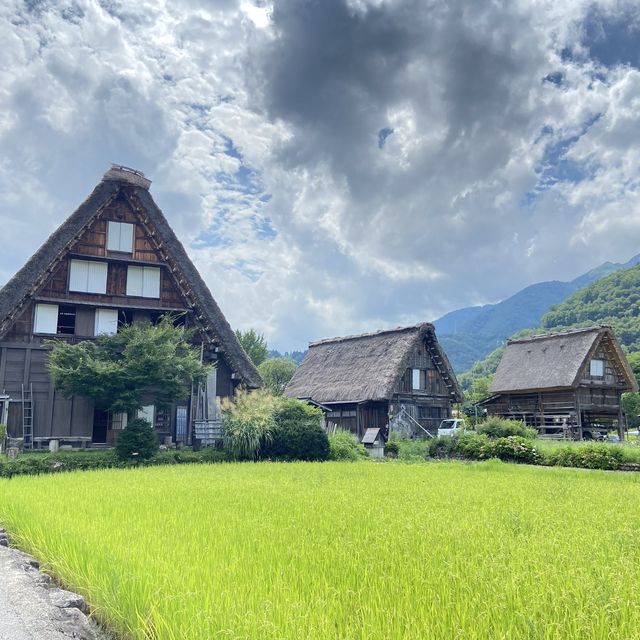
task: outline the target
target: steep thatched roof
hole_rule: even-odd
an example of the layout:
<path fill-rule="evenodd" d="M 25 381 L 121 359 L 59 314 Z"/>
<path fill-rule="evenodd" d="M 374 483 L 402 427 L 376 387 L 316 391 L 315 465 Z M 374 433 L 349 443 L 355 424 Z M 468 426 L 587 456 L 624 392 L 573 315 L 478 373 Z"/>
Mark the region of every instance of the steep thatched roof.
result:
<path fill-rule="evenodd" d="M 611 328 L 607 326 L 602 326 L 509 341 L 507 345 L 491 385 L 491 394 L 500 393 L 551 389 L 574 388 L 579 384 L 581 368 L 597 348 L 601 341 L 606 338 L 611 347 L 620 372 L 631 390 L 637 388 L 636 380 L 630 367 Z"/>
<path fill-rule="evenodd" d="M 415 326 L 320 341 L 310 344 L 308 353 L 285 389 L 285 394 L 291 397 L 310 398 L 319 403 L 358 402 L 370 400 L 389 400 L 393 394 L 397 382 L 409 365 L 409 359 L 413 349 L 421 340 L 425 340 L 435 355 L 442 372 L 448 381 L 452 399 L 459 402 L 463 397 L 448 359 L 437 341 L 433 325 L 425 323 Z"/>
<path fill-rule="evenodd" d="M 122 194 L 155 234 L 155 239 L 180 286 L 200 325 L 212 341 L 218 346 L 231 367 L 248 387 L 257 388 L 262 384 L 259 374 L 239 343 L 234 333 L 203 280 L 161 211 L 154 202 L 148 190 L 150 183 L 141 173 L 115 166 L 108 172 L 85 201 L 48 239 L 29 260 L 0 291 L 0 336 L 6 332 L 15 316 L 49 275 L 53 269 L 101 211 L 115 198 Z"/>

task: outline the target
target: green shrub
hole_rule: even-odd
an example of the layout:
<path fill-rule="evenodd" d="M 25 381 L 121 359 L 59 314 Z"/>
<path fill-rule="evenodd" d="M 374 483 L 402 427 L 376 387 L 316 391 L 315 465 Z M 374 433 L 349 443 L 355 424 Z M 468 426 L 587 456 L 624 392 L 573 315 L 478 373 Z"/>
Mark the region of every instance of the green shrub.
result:
<path fill-rule="evenodd" d="M 273 415 L 275 424 L 270 442 L 265 445 L 260 453 L 260 457 L 290 460 L 323 461 L 329 459 L 329 440 L 323 426 L 324 420 L 323 412 L 318 408 L 297 400 L 289 398 L 281 398 Z"/>
<path fill-rule="evenodd" d="M 457 438 L 453 439 L 452 446 L 454 451 L 462 458 L 473 460 L 483 460 L 495 457 L 493 442 L 489 437 L 484 434 L 467 433 Z"/>
<path fill-rule="evenodd" d="M 400 445 L 397 439 L 390 439 L 385 443 L 384 450 L 384 455 L 391 458 L 398 458 L 400 451 Z"/>
<path fill-rule="evenodd" d="M 455 449 L 458 439 L 457 437 L 441 436 L 429 440 L 426 447 L 425 454 L 432 458 L 440 459 L 454 457 L 455 455 Z"/>
<path fill-rule="evenodd" d="M 618 469 L 625 460 L 625 453 L 621 447 L 604 443 L 591 443 L 577 446 L 569 445 L 558 447 L 554 450 L 547 452 L 544 457 L 544 464 L 556 466 L 586 468 L 591 469 L 614 470 Z"/>
<path fill-rule="evenodd" d="M 120 460 L 148 460 L 154 456 L 158 451 L 159 445 L 154 431 L 149 421 L 139 418 L 130 421 L 125 429 L 120 433 L 117 441 L 115 447 L 116 454 Z"/>
<path fill-rule="evenodd" d="M 341 429 L 336 429 L 335 433 L 329 436 L 329 441 L 330 453 L 329 457 L 331 460 L 354 461 L 361 460 L 367 457 L 367 453 L 365 447 L 358 440 L 354 434 L 349 431 Z"/>
<path fill-rule="evenodd" d="M 260 389 L 251 393 L 238 393 L 234 402 L 225 403 L 223 414 L 224 445 L 230 456 L 236 459 L 258 459 L 261 450 L 265 449 L 271 442 L 276 425 L 274 415 L 278 405 L 277 399 L 268 392 Z"/>
<path fill-rule="evenodd" d="M 486 435 L 490 438 L 503 438 L 511 436 L 516 436 L 533 440 L 537 437 L 537 430 L 527 427 L 525 423 L 517 420 L 508 420 L 492 417 L 477 425 L 477 433 Z"/>
<path fill-rule="evenodd" d="M 523 437 L 515 436 L 509 436 L 504 438 L 499 438 L 492 442 L 492 456 L 502 460 L 532 464 L 537 464 L 541 459 L 532 441 Z"/>

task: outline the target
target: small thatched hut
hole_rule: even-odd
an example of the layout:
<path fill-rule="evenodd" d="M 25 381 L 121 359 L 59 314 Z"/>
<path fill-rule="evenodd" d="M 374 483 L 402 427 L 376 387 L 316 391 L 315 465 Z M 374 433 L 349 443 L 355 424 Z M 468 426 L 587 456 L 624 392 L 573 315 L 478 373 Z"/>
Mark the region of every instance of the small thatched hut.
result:
<path fill-rule="evenodd" d="M 416 326 L 324 340 L 310 344 L 308 353 L 285 390 L 285 395 L 316 402 L 328 407 L 327 422 L 352 431 L 361 438 L 367 428 L 380 428 L 387 432 L 389 427 L 412 433 L 435 433 L 441 420 L 450 417 L 452 403 L 462 401 L 462 394 L 451 366 L 436 337 L 433 325 L 425 323 Z"/>
<path fill-rule="evenodd" d="M 621 400 L 622 393 L 639 389 L 635 377 L 611 327 L 600 326 L 512 341 L 508 342 L 491 385 L 491 396 L 481 403 L 490 415 L 521 420 L 538 429 L 542 435 L 562 435 L 580 439 L 593 437 L 597 433 L 617 428 L 622 438 L 624 421 Z"/>

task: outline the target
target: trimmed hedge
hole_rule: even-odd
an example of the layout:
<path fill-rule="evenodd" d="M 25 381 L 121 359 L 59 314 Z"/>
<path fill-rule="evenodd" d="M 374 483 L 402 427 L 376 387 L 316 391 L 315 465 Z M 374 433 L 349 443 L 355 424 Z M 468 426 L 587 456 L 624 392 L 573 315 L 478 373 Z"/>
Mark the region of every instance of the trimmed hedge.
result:
<path fill-rule="evenodd" d="M 207 448 L 198 452 L 194 452 L 189 449 L 181 449 L 161 451 L 148 460 L 134 460 L 126 461 L 120 460 L 114 450 L 104 450 L 50 453 L 28 453 L 19 455 L 16 459 L 0 457 L 0 477 L 11 477 L 19 475 L 37 475 L 73 471 L 115 468 L 128 468 L 138 466 L 148 466 L 221 462 L 230 460 L 225 452 L 212 448 Z"/>

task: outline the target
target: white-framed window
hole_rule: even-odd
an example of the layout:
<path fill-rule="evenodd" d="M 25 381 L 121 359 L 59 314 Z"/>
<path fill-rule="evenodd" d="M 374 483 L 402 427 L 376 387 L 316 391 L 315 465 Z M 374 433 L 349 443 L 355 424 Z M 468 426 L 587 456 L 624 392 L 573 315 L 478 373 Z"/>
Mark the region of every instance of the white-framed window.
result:
<path fill-rule="evenodd" d="M 420 390 L 421 388 L 421 370 L 419 369 L 412 369 L 412 389 L 415 390 Z"/>
<path fill-rule="evenodd" d="M 34 329 L 34 333 L 53 334 L 57 334 L 58 320 L 58 305 L 37 303 L 35 308 Z"/>
<path fill-rule="evenodd" d="M 155 425 L 155 405 L 147 405 L 139 409 L 137 413 L 137 417 L 148 421 L 153 428 Z"/>
<path fill-rule="evenodd" d="M 95 318 L 94 335 L 107 334 L 113 334 L 117 333 L 118 323 L 118 309 L 104 309 L 100 308 L 96 309 Z"/>
<path fill-rule="evenodd" d="M 133 253 L 134 224 L 109 221 L 107 233 L 107 250 L 128 253 Z"/>
<path fill-rule="evenodd" d="M 160 298 L 160 267 L 155 267 L 139 266 L 129 265 L 127 271 L 127 281 L 126 294 L 130 296 L 136 296 L 148 298 Z"/>
<path fill-rule="evenodd" d="M 70 265 L 69 291 L 106 294 L 107 274 L 107 263 L 90 261 L 78 260 L 72 259 Z"/>
<path fill-rule="evenodd" d="M 595 377 L 604 377 L 604 360 L 600 359 L 592 359 L 590 362 L 590 376 Z"/>

